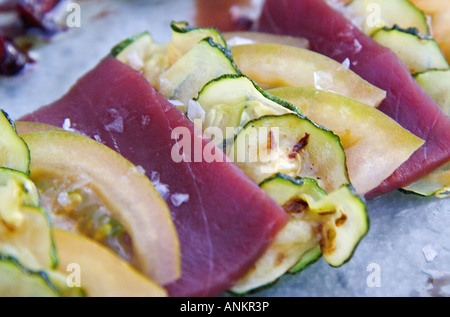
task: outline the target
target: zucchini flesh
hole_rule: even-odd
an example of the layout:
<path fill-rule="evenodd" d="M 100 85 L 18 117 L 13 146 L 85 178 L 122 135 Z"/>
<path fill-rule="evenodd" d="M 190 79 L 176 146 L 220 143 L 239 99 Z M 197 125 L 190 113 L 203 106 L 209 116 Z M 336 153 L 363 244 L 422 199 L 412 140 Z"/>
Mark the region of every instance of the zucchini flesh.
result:
<path fill-rule="evenodd" d="M 353 253 L 357 245 L 367 232 L 369 228 L 369 219 L 367 215 L 365 202 L 363 198 L 355 194 L 353 188 L 349 185 L 345 185 L 320 200 L 309 203 L 310 208 L 319 219 L 324 218 L 320 231 L 321 237 L 321 250 L 325 260 L 330 265 L 336 267 L 340 266 L 349 260 Z"/>
<path fill-rule="evenodd" d="M 136 70 L 142 72 L 145 77 L 153 87 L 157 88 L 159 84 L 159 75 L 169 66 L 168 49 L 168 45 L 156 43 L 149 32 L 143 32 L 135 35 L 122 41 L 112 48 L 110 54 L 122 62 L 130 66 Z"/>
<path fill-rule="evenodd" d="M 33 271 L 25 268 L 18 261 L 11 257 L 0 254 L 0 296 L 5 297 L 17 297 L 21 296 L 28 297 L 56 297 L 59 295 L 57 289 L 50 281 L 46 273 L 42 271 Z"/>
<path fill-rule="evenodd" d="M 205 84 L 211 80 L 225 74 L 238 74 L 239 72 L 235 66 L 231 57 L 222 47 L 217 45 L 211 38 L 206 38 L 197 43 L 194 47 L 181 57 L 172 65 L 161 74 L 159 80 L 159 92 L 166 98 L 180 101 L 182 104 L 187 105 L 189 100 L 196 97 L 198 93 Z"/>
<path fill-rule="evenodd" d="M 54 268 L 57 264 L 56 252 L 52 234 L 52 229 L 48 213 L 43 209 L 39 207 L 39 197 L 37 191 L 33 183 L 26 175 L 16 171 L 2 169 L 0 172 L 0 199 L 2 203 L 0 207 L 0 252 L 14 257 L 29 268 Z"/>
<path fill-rule="evenodd" d="M 28 148 L 24 141 L 19 137 L 17 133 L 13 122 L 10 118 L 7 113 L 2 110 L 0 114 L 0 166 L 20 171 L 25 173 L 29 173 L 30 156 Z"/>
<path fill-rule="evenodd" d="M 439 198 L 445 198 L 450 197 L 450 162 L 447 163 L 421 179 L 401 189 L 402 190 L 420 195 L 429 197 L 433 195 Z"/>
<path fill-rule="evenodd" d="M 212 27 L 208 28 L 208 27 L 201 28 L 197 27 L 190 27 L 187 22 L 176 22 L 171 22 L 172 36 L 170 40 L 168 45 L 169 63 L 172 64 L 194 47 L 197 43 L 206 38 L 211 38 L 213 42 L 224 49 L 226 49 L 227 45 L 222 35 L 216 28 Z"/>
<path fill-rule="evenodd" d="M 345 185 L 329 195 L 318 186 L 316 180 L 305 178 L 298 178 L 294 179 L 282 174 L 278 174 L 260 183 L 261 188 L 288 212 L 290 217 L 288 224 L 281 230 L 262 257 L 258 260 L 253 269 L 248 272 L 230 291 L 241 294 L 256 290 L 272 283 L 286 273 L 297 273 L 308 265 L 316 261 L 323 255 L 325 260 L 332 266 L 340 266 L 348 260 L 362 237 L 366 234 L 369 224 L 364 201 L 352 191 L 351 186 Z"/>
<path fill-rule="evenodd" d="M 296 206 L 299 198 L 305 204 L 300 208 L 305 208 L 306 212 L 306 220 L 317 232 L 319 236 L 321 252 L 327 262 L 331 265 L 336 267 L 345 263 L 351 256 L 358 243 L 367 232 L 369 228 L 369 220 L 364 199 L 355 193 L 350 184 L 343 185 L 338 189 L 328 194 L 320 188 L 314 180 L 310 179 L 293 179 L 283 175 L 278 175 L 263 182 L 260 186 L 264 190 L 291 215 L 295 216 L 289 206 Z M 308 249 L 310 253 L 293 268 L 293 270 L 301 268 L 304 265 L 301 263 L 309 258 L 315 259 L 314 254 L 317 253 L 314 249 Z"/>
<path fill-rule="evenodd" d="M 113 236 L 112 240 L 118 244 L 132 264 L 142 272 L 159 283 L 164 283 L 179 276 L 180 265 L 178 237 L 167 206 L 148 178 L 132 164 L 110 148 L 94 140 L 76 133 L 51 131 L 20 134 L 28 144 L 32 156 L 31 165 L 31 179 L 41 188 L 46 188 L 45 184 L 41 187 L 40 181 L 56 179 L 55 183 L 74 185 L 75 189 L 55 194 L 61 209 L 67 208 L 63 218 L 67 219 L 71 209 L 75 209 L 81 213 L 72 216 L 91 221 L 94 225 L 102 223 L 95 218 L 106 214 L 105 220 L 116 219 L 120 224 L 112 229 L 123 227 L 123 235 Z M 91 204 L 84 207 L 83 203 L 90 201 L 90 197 L 75 198 L 84 192 L 75 190 L 81 187 L 89 189 L 86 193 L 92 193 L 95 197 Z M 50 198 L 48 202 L 41 202 L 45 207 L 48 203 L 49 212 L 54 213 L 55 209 Z M 104 243 L 101 229 L 99 234 L 90 237 Z M 41 192 L 43 198 L 54 197 L 45 192 Z M 67 223 L 59 224 L 54 226 L 60 228 Z M 87 234 L 82 231 L 75 231 L 80 234 Z M 85 227 L 89 228 L 89 222 Z"/>
<path fill-rule="evenodd" d="M 307 214 L 307 201 L 319 200 L 327 195 L 318 185 L 316 181 L 312 179 L 293 179 L 282 174 L 278 174 L 267 179 L 260 184 L 261 188 L 280 205 L 284 206 L 290 217 L 288 223 L 277 235 L 268 248 L 255 264 L 253 268 L 242 278 L 236 283 L 230 291 L 237 294 L 244 294 L 258 289 L 272 283 L 298 264 L 304 256 L 308 257 L 308 253 L 319 245 L 320 240 L 314 225 L 310 224 Z M 321 256 L 320 251 L 316 259 Z"/>
<path fill-rule="evenodd" d="M 346 157 L 346 162 L 351 183 L 358 194 L 363 195 L 379 185 L 384 180 L 388 177 L 412 155 L 417 149 L 423 145 L 424 141 L 409 132 L 391 118 L 375 108 L 344 96 L 331 92 L 302 87 L 286 87 L 268 90 L 268 92 L 293 104 L 301 110 L 305 116 L 332 131 L 338 135 L 345 151 Z"/>
<path fill-rule="evenodd" d="M 443 110 L 446 115 L 450 117 L 450 89 L 449 91 L 450 83 L 450 69 L 438 70 L 433 69 L 422 73 L 415 74 L 414 77 L 416 80 L 427 93 Z"/>
<path fill-rule="evenodd" d="M 309 265 L 317 261 L 322 255 L 321 249 L 319 244 L 318 244 L 303 254 L 300 259 L 293 267 L 289 269 L 288 273 L 294 274 L 299 272 L 304 269 Z"/>
<path fill-rule="evenodd" d="M 240 129 L 251 120 L 267 115 L 274 115 L 292 113 L 292 112 L 299 113 L 299 110 L 292 105 L 282 100 L 269 95 L 259 88 L 257 84 L 247 77 L 243 75 L 224 75 L 213 80 L 206 84 L 199 93 L 199 97 L 195 99 L 200 105 L 205 112 L 205 118 L 202 127 L 206 135 L 212 139 L 215 144 L 221 146 L 224 141 L 224 149 Z M 221 137 L 210 135 L 215 129 L 219 129 L 221 133 L 218 133 Z"/>
<path fill-rule="evenodd" d="M 358 100 L 371 106 L 376 107 L 386 98 L 386 92 L 371 84 L 362 78 L 347 67 L 336 61 L 323 55 L 310 50 L 290 46 L 267 43 L 256 43 L 252 44 L 240 45 L 231 47 L 234 61 L 241 71 L 243 73 L 251 78 L 260 86 L 265 89 L 281 87 L 308 87 L 331 91 L 335 92 L 353 99 Z"/>
<path fill-rule="evenodd" d="M 426 35 L 430 34 L 429 28 L 425 14 L 408 0 L 354 0 L 344 7 L 344 14 L 348 17 L 365 33 L 370 36 L 377 30 L 384 27 L 390 28 L 397 25 L 405 29 L 413 27 L 417 28 L 420 33 Z"/>
<path fill-rule="evenodd" d="M 448 69 L 449 67 L 445 57 L 436 41 L 433 38 L 421 36 L 416 29 L 402 29 L 396 26 L 390 29 L 383 28 L 375 32 L 371 37 L 380 44 L 391 49 L 402 61 L 412 74 L 417 73 L 424 72 L 431 69 Z"/>
<path fill-rule="evenodd" d="M 85 295 L 80 287 L 69 287 L 66 283 L 66 277 L 54 271 L 36 270 L 32 270 L 26 267 L 15 258 L 11 256 L 0 254 L 0 297 L 58 297 L 62 296 L 67 297 L 81 297 Z"/>
<path fill-rule="evenodd" d="M 319 126 L 306 118 L 294 113 L 280 115 L 268 115 L 249 121 L 237 135 L 230 149 L 229 157 L 244 171 L 249 178 L 258 183 L 278 173 L 282 173 L 292 177 L 303 177 L 314 178 L 325 191 L 332 192 L 344 184 L 349 184 L 345 154 L 339 137 L 329 130 Z"/>

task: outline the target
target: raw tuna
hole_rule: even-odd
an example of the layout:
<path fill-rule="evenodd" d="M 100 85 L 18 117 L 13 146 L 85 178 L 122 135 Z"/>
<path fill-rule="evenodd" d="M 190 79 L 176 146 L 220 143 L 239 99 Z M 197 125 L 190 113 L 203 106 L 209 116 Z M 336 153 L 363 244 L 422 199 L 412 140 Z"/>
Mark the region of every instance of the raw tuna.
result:
<path fill-rule="evenodd" d="M 408 70 L 392 51 L 380 45 L 363 33 L 341 14 L 330 7 L 324 1 L 316 0 L 266 0 L 258 24 L 257 30 L 279 34 L 304 37 L 309 40 L 311 49 L 341 62 L 348 58 L 352 70 L 371 83 L 387 92 L 387 97 L 378 108 L 394 119 L 405 128 L 424 140 L 424 145 L 418 150 L 386 180 L 376 188 L 367 194 L 365 198 L 372 198 L 404 186 L 424 176 L 445 163 L 450 159 L 450 120 L 413 79 Z"/>
<path fill-rule="evenodd" d="M 137 72 L 111 57 L 107 57 L 96 67 L 78 81 L 68 93 L 59 100 L 24 117 L 19 120 L 45 123 L 78 131 L 103 143 L 114 149 L 136 165 L 144 169 L 168 204 L 179 235 L 182 253 L 182 278 L 167 286 L 170 296 L 215 296 L 226 290 L 252 266 L 287 220 L 287 214 L 239 169 L 217 148 L 213 151 L 206 149 L 202 162 L 175 162 L 172 158 L 172 148 L 176 154 L 184 138 L 171 137 L 176 128 L 191 132 L 191 145 L 198 144 L 202 151 L 209 143 L 185 116 L 160 94 Z M 188 153 L 191 148 L 184 147 L 185 158 L 199 159 L 198 152 Z"/>

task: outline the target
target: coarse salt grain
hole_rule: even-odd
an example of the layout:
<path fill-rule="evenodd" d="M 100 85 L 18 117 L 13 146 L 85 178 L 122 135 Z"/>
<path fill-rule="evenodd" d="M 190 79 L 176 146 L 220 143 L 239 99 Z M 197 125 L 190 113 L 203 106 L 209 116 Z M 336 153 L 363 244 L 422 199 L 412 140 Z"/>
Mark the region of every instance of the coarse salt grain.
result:
<path fill-rule="evenodd" d="M 187 202 L 189 199 L 189 194 L 177 193 L 173 193 L 170 198 L 173 205 L 175 206 L 179 206 L 183 203 Z"/>

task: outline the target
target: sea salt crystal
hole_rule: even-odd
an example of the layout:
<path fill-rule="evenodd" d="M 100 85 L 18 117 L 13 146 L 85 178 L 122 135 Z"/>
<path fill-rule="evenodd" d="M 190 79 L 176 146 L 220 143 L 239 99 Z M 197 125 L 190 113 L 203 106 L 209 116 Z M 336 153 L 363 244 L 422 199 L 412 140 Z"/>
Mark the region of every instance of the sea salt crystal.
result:
<path fill-rule="evenodd" d="M 92 137 L 98 142 L 104 144 L 103 140 L 100 139 L 102 138 L 98 135 L 96 134 Z"/>
<path fill-rule="evenodd" d="M 177 193 L 173 193 L 170 198 L 173 205 L 175 206 L 179 206 L 183 203 L 187 202 L 189 199 L 189 194 Z"/>
<path fill-rule="evenodd" d="M 168 100 L 172 105 L 177 106 L 184 106 L 184 103 L 179 100 L 175 99 L 168 99 Z"/>
<path fill-rule="evenodd" d="M 422 251 L 424 255 L 427 262 L 432 262 L 438 254 L 436 250 L 429 244 L 422 248 Z"/>
<path fill-rule="evenodd" d="M 151 119 L 150 116 L 146 115 L 142 115 L 141 120 L 141 124 L 142 126 L 146 126 L 150 123 Z"/>
<path fill-rule="evenodd" d="M 324 71 L 318 71 L 314 72 L 314 81 L 315 87 L 316 89 L 329 90 L 334 87 L 333 86 L 333 78 L 332 74 L 329 73 Z"/>
<path fill-rule="evenodd" d="M 57 202 L 63 207 L 67 206 L 72 203 L 68 193 L 64 191 L 65 192 L 60 192 L 57 197 Z"/>
<path fill-rule="evenodd" d="M 170 194 L 169 186 L 166 184 L 160 182 L 160 176 L 158 172 L 156 171 L 152 171 L 151 174 L 150 179 L 155 189 L 165 201 L 166 200 L 169 198 Z"/>
<path fill-rule="evenodd" d="M 144 63 L 140 57 L 139 57 L 138 53 L 134 50 L 127 55 L 127 61 L 128 65 L 132 67 L 133 69 L 138 70 L 142 69 L 144 67 Z"/>
<path fill-rule="evenodd" d="M 65 131 L 70 131 L 71 127 L 71 122 L 70 118 L 65 118 L 63 123 L 62 125 L 62 129 L 67 130 Z"/>
<path fill-rule="evenodd" d="M 362 47 L 361 43 L 356 39 L 355 38 L 353 42 L 355 49 L 355 53 L 359 53 L 361 51 Z"/>
<path fill-rule="evenodd" d="M 341 63 L 342 66 L 348 69 L 350 66 L 350 60 L 351 59 L 347 58 Z"/>
<path fill-rule="evenodd" d="M 240 36 L 234 36 L 228 40 L 227 43 L 230 46 L 243 45 L 247 44 L 251 44 L 256 43 L 251 39 Z"/>
<path fill-rule="evenodd" d="M 120 115 L 116 109 L 110 109 L 108 112 L 112 115 L 113 119 L 113 121 L 105 125 L 105 129 L 111 132 L 115 132 L 122 133 L 123 131 L 123 119 Z"/>
<path fill-rule="evenodd" d="M 140 165 L 136 165 L 136 167 L 139 171 L 140 172 L 143 174 L 147 173 L 146 172 L 144 168 Z"/>
<path fill-rule="evenodd" d="M 71 122 L 70 118 L 65 118 L 62 125 L 62 129 L 66 131 L 72 132 L 84 135 L 86 135 L 80 131 L 77 130 L 71 127 Z"/>
<path fill-rule="evenodd" d="M 198 102 L 191 99 L 190 99 L 188 104 L 187 113 L 187 117 L 192 121 L 194 121 L 196 119 L 201 119 L 202 123 L 204 121 L 205 117 L 205 112 L 204 110 Z"/>

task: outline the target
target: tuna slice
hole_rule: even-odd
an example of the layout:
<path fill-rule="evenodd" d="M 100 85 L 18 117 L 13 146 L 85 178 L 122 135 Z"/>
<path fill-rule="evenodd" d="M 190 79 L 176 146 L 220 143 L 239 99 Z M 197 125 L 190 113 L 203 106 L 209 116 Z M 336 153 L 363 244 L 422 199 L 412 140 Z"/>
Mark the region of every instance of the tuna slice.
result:
<path fill-rule="evenodd" d="M 387 97 L 378 108 L 395 120 L 402 126 L 417 136 L 425 140 L 424 145 L 418 150 L 388 178 L 384 182 L 367 194 L 365 198 L 372 198 L 404 186 L 424 176 L 445 163 L 450 159 L 450 120 L 422 89 L 413 78 L 408 70 L 392 51 L 380 45 L 363 33 L 340 13 L 329 6 L 324 1 L 314 0 L 266 0 L 258 24 L 257 30 L 278 34 L 304 37 L 309 40 L 311 49 L 341 62 L 348 58 L 352 70 L 371 83 L 387 92 Z"/>
<path fill-rule="evenodd" d="M 240 170 L 217 149 L 215 153 L 205 148 L 209 144 L 182 113 L 163 97 L 137 72 L 111 57 L 107 57 L 76 83 L 68 93 L 59 100 L 18 120 L 39 122 L 59 126 L 74 129 L 99 141 L 114 149 L 136 165 L 144 169 L 168 204 L 179 235 L 182 253 L 182 278 L 166 286 L 171 296 L 215 296 L 230 288 L 255 262 L 287 220 L 286 213 Z M 205 156 L 202 162 L 188 162 L 190 147 L 183 147 L 186 160 L 176 163 L 172 158 L 172 147 L 177 154 L 181 143 L 190 140 L 192 146 L 199 145 L 200 150 L 205 149 Z M 188 130 L 192 138 L 172 138 L 172 131 L 177 131 L 177 127 L 185 137 Z M 192 161 L 196 155 L 201 152 L 192 152 Z"/>

